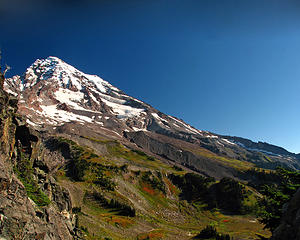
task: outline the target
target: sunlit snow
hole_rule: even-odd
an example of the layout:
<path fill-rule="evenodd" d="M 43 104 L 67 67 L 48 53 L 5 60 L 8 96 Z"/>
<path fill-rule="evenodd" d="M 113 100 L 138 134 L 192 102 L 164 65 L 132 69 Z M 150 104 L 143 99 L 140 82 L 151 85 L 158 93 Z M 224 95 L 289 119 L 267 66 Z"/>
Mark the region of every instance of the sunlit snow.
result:
<path fill-rule="evenodd" d="M 145 109 L 134 108 L 130 106 L 126 105 L 119 104 L 108 101 L 104 99 L 102 99 L 104 103 L 105 103 L 110 107 L 111 107 L 114 112 L 117 113 L 119 118 L 124 118 L 129 117 L 139 116 L 141 112 L 145 111 Z"/>
<path fill-rule="evenodd" d="M 223 141 L 227 143 L 232 145 L 236 145 L 236 144 L 226 139 L 222 138 L 222 142 Z"/>
<path fill-rule="evenodd" d="M 42 110 L 43 108 L 42 115 L 44 116 L 59 122 L 68 122 L 75 121 L 86 122 L 90 122 L 90 124 L 93 120 L 90 118 L 85 116 L 79 115 L 61 110 L 57 109 L 57 106 L 55 105 L 52 105 L 48 106 L 41 106 Z"/>
<path fill-rule="evenodd" d="M 84 93 L 78 91 L 76 92 L 72 91 L 68 89 L 63 89 L 59 88 L 54 94 L 57 100 L 68 105 L 68 106 L 72 106 L 74 109 L 79 110 L 87 110 L 84 108 L 79 106 L 78 103 L 83 100 L 84 96 Z"/>

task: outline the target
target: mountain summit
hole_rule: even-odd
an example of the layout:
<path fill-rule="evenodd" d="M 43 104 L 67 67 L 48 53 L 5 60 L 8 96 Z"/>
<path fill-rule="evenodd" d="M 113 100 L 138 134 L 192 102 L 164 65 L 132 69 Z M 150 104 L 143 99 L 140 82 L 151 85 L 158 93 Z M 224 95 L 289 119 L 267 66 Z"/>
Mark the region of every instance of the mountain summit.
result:
<path fill-rule="evenodd" d="M 126 94 L 98 76 L 86 74 L 80 71 L 56 57 L 49 57 L 45 59 L 38 59 L 27 69 L 23 76 L 15 76 L 7 80 L 4 86 L 7 92 L 19 97 L 19 113 L 26 116 L 28 124 L 32 125 L 35 129 L 52 133 L 61 133 L 79 136 L 109 136 L 114 139 L 124 141 L 168 161 L 171 161 L 207 175 L 217 177 L 237 175 L 235 171 L 238 160 L 245 164 L 251 164 L 264 167 L 273 168 L 279 165 L 283 165 L 293 168 L 300 169 L 298 156 L 283 149 L 269 144 L 255 143 L 247 139 L 217 135 L 209 132 L 199 130 L 176 118 L 165 114 L 145 103 Z"/>

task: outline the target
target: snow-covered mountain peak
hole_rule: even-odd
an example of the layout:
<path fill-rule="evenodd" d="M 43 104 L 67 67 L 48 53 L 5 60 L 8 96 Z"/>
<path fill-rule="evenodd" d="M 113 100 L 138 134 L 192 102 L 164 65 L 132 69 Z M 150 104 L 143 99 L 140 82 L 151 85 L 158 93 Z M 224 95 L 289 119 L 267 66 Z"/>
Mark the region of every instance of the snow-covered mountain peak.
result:
<path fill-rule="evenodd" d="M 57 83 L 59 87 L 70 89 L 76 91 L 80 91 L 84 89 L 87 85 L 95 87 L 99 92 L 106 93 L 112 90 L 119 91 L 118 89 L 113 87 L 112 85 L 105 81 L 101 78 L 95 75 L 86 74 L 82 72 L 58 58 L 51 56 L 45 59 L 38 59 L 26 70 L 24 79 L 22 82 L 21 91 L 25 88 L 32 87 L 40 81 L 47 81 L 49 85 Z"/>
<path fill-rule="evenodd" d="M 41 124 L 60 125 L 69 122 L 82 122 L 97 123 L 102 126 L 109 119 L 117 118 L 123 120 L 136 118 L 141 116 L 145 116 L 147 105 L 142 102 L 127 95 L 101 78 L 95 75 L 86 74 L 70 65 L 58 58 L 51 56 L 45 59 L 37 59 L 26 71 L 23 76 L 16 76 L 7 80 L 5 84 L 5 90 L 20 97 L 19 106 L 20 110 L 25 112 L 31 122 L 37 122 L 40 126 Z M 100 120 L 103 117 L 105 121 Z"/>
<path fill-rule="evenodd" d="M 34 123 L 41 127 L 54 125 L 61 126 L 67 123 L 91 124 L 91 127 L 95 128 L 95 126 L 113 130 L 119 134 L 123 131 L 146 131 L 173 134 L 177 135 L 181 138 L 188 138 L 192 135 L 202 135 L 202 132 L 194 128 L 180 120 L 162 113 L 141 101 L 127 95 L 98 76 L 86 74 L 70 65 L 58 58 L 50 56 L 48 58 L 36 60 L 26 71 L 22 77 L 16 76 L 6 81 L 5 87 L 7 91 L 19 96 L 19 110 L 28 117 L 30 123 Z"/>

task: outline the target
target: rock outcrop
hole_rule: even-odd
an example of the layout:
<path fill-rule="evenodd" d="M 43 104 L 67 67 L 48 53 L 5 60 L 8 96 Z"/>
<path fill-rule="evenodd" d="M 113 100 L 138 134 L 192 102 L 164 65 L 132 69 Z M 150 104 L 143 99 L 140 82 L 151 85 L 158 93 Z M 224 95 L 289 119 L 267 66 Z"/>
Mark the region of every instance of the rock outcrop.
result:
<path fill-rule="evenodd" d="M 53 174 L 47 166 L 46 159 L 43 155 L 42 145 L 37 133 L 28 128 L 22 118 L 16 115 L 17 107 L 17 98 L 4 91 L 1 86 L 0 91 L 0 138 L 1 143 L 0 148 L 0 239 L 77 239 L 75 231 L 75 224 L 76 216 L 71 213 L 72 206 L 68 192 L 58 185 L 53 177 Z"/>

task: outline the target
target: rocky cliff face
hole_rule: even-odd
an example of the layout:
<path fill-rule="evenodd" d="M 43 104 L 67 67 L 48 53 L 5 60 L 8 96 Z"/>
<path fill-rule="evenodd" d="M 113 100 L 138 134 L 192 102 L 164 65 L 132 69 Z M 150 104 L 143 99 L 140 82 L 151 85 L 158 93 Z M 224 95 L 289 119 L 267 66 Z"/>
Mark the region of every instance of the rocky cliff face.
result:
<path fill-rule="evenodd" d="M 68 192 L 58 185 L 53 177 L 53 171 L 58 166 L 60 159 L 53 157 L 50 158 L 43 149 L 38 133 L 28 128 L 22 118 L 16 115 L 17 107 L 17 99 L 0 88 L 0 134 L 1 138 L 0 155 L 0 239 L 72 239 L 76 238 L 74 229 L 75 225 L 75 216 L 70 213 L 72 207 Z"/>

